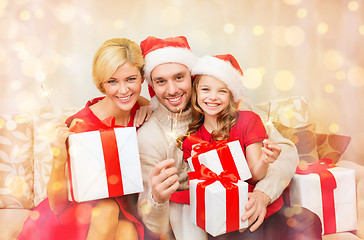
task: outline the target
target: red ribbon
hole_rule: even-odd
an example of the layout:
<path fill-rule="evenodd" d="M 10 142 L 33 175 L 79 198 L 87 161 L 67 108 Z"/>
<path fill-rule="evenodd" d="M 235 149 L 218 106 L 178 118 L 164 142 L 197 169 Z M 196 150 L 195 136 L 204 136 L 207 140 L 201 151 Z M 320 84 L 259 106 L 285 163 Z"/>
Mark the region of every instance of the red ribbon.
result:
<path fill-rule="evenodd" d="M 190 135 L 186 138 L 193 144 L 197 144 L 193 147 L 193 149 L 196 153 L 191 159 L 193 167 L 194 167 L 195 171 L 199 171 L 201 165 L 198 158 L 200 154 L 202 154 L 212 150 L 216 150 L 220 160 L 221 165 L 224 170 L 228 170 L 232 173 L 236 175 L 240 181 L 240 177 L 233 157 L 229 148 L 227 144 L 229 142 L 237 140 L 235 139 L 217 141 L 213 143 L 206 141 L 192 135 Z"/>
<path fill-rule="evenodd" d="M 307 169 L 303 169 L 297 168 L 296 173 L 298 174 L 305 175 L 309 174 L 314 173 L 318 174 L 320 179 L 322 200 L 323 212 L 323 216 L 324 234 L 336 233 L 336 221 L 335 210 L 334 191 L 337 187 L 336 181 L 334 175 L 327 169 L 337 167 L 333 164 L 331 164 L 332 160 L 327 158 L 326 158 L 309 165 Z"/>
<path fill-rule="evenodd" d="M 76 121 L 76 122 L 73 127 L 69 130 L 72 132 L 78 133 L 91 131 L 103 129 L 107 129 L 114 128 L 115 126 L 115 118 L 114 116 L 110 116 L 101 121 L 101 124 L 96 125 L 92 123 L 83 121 Z"/>
<path fill-rule="evenodd" d="M 112 116 L 107 118 L 102 121 L 103 126 L 96 126 L 91 123 L 81 121 L 77 122 L 70 130 L 77 133 L 92 131 L 98 128 L 100 135 L 103 151 L 107 181 L 109 197 L 119 196 L 124 194 L 123 187 L 121 171 L 119 160 L 119 156 L 116 138 L 114 129 L 115 125 L 115 117 Z M 74 198 L 72 184 L 72 178 L 70 176 L 71 186 L 71 196 L 74 202 Z M 69 171 L 71 174 L 71 170 L 69 166 Z"/>
<path fill-rule="evenodd" d="M 196 221 L 198 226 L 204 230 L 205 230 L 206 219 L 205 208 L 205 188 L 216 181 L 220 181 L 226 190 L 226 232 L 234 231 L 239 229 L 239 224 L 240 220 L 239 213 L 239 191 L 238 186 L 232 183 L 238 182 L 238 176 L 232 173 L 228 170 L 224 171 L 218 175 L 202 164 L 199 171 L 192 172 L 188 173 L 190 181 L 193 179 L 206 180 L 197 184 L 196 191 Z"/>

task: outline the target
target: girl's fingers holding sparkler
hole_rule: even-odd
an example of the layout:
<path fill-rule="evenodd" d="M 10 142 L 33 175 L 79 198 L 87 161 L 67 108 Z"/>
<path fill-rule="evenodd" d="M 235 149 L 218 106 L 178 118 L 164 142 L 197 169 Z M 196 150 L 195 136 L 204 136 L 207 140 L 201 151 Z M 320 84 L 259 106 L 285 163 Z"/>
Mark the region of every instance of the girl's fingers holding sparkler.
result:
<path fill-rule="evenodd" d="M 264 161 L 268 163 L 272 163 L 277 159 L 280 154 L 281 150 L 281 147 L 277 144 L 269 140 L 265 139 L 263 142 L 263 147 L 261 148 L 262 152 L 262 156 Z"/>

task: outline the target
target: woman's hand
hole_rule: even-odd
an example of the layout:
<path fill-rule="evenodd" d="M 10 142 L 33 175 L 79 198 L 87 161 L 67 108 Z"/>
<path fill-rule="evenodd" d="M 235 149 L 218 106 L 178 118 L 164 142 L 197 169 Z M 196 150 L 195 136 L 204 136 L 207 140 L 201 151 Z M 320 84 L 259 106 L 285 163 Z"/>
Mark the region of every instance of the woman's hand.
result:
<path fill-rule="evenodd" d="M 281 147 L 275 143 L 267 139 L 266 138 L 263 142 L 262 152 L 261 156 L 261 160 L 267 163 L 272 163 L 276 161 L 281 152 Z"/>
<path fill-rule="evenodd" d="M 65 165 L 67 161 L 67 156 L 66 141 L 68 137 L 72 134 L 66 124 L 58 124 L 55 129 L 56 133 L 55 135 L 56 139 L 51 143 L 52 152 L 54 157 L 54 161 L 59 165 Z"/>
<path fill-rule="evenodd" d="M 139 110 L 137 110 L 135 116 L 134 115 L 134 120 L 133 125 L 136 127 L 140 127 L 144 122 L 148 121 L 152 113 L 152 109 L 150 105 L 146 105 L 148 106 L 141 106 Z"/>

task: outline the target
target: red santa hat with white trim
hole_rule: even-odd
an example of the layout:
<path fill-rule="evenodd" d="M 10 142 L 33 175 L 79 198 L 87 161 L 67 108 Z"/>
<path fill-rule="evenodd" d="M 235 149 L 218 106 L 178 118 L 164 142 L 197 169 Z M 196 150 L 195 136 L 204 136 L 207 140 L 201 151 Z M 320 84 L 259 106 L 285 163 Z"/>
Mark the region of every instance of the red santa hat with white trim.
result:
<path fill-rule="evenodd" d="M 150 36 L 143 40 L 140 44 L 143 56 L 145 60 L 144 71 L 144 77 L 148 84 L 149 88 L 148 88 L 150 96 L 153 97 L 155 94 L 152 88 L 151 73 L 155 67 L 165 63 L 176 63 L 183 64 L 191 70 L 197 61 L 197 57 L 193 54 L 186 38 L 187 37 L 181 36 L 173 37 L 162 39 Z"/>
<path fill-rule="evenodd" d="M 240 67 L 236 59 L 230 54 L 223 54 L 225 55 L 206 56 L 200 57 L 196 65 L 192 68 L 191 73 L 193 75 L 207 75 L 212 76 L 218 79 L 226 84 L 228 88 L 232 93 L 234 97 L 234 101 L 237 102 L 244 94 L 245 90 L 243 84 L 243 72 Z"/>

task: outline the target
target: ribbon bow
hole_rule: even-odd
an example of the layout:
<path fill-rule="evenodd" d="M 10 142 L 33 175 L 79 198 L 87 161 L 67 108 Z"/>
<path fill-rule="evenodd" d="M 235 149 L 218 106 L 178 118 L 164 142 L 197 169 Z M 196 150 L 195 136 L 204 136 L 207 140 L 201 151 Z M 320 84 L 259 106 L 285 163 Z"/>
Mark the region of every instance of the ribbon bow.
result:
<path fill-rule="evenodd" d="M 112 128 L 116 127 L 115 126 L 115 118 L 114 116 L 110 116 L 101 121 L 101 124 L 97 125 L 94 124 L 89 122 L 81 121 L 76 122 L 75 125 L 69 130 L 72 132 L 78 133 L 91 131 L 98 130 L 104 130 Z"/>
<path fill-rule="evenodd" d="M 188 173 L 190 180 L 197 179 L 206 181 L 198 183 L 196 187 L 196 210 L 198 214 L 196 216 L 196 222 L 198 226 L 204 230 L 206 230 L 205 190 L 207 186 L 217 181 L 221 182 L 226 190 L 226 232 L 234 231 L 239 229 L 239 190 L 237 185 L 232 184 L 238 182 L 238 177 L 234 174 L 227 170 L 223 171 L 218 175 L 202 164 L 200 170 L 198 171 Z"/>
<path fill-rule="evenodd" d="M 232 139 L 228 140 L 229 139 L 217 141 L 213 143 L 206 141 L 192 135 L 189 135 L 187 138 L 191 143 L 195 145 L 192 149 L 197 153 L 195 154 L 201 154 L 221 147 L 232 141 L 234 141 L 238 139 L 236 138 Z"/>
<path fill-rule="evenodd" d="M 205 187 L 215 182 L 216 181 L 220 181 L 223 186 L 227 189 L 230 189 L 236 187 L 236 185 L 232 184 L 238 182 L 238 178 L 235 174 L 231 173 L 228 169 L 222 172 L 218 175 L 211 170 L 203 164 L 202 163 L 200 170 L 200 171 L 189 172 L 188 174 L 190 180 L 194 179 L 205 180 L 200 186 Z"/>
<path fill-rule="evenodd" d="M 221 165 L 224 170 L 230 170 L 228 171 L 236 176 L 237 176 L 238 180 L 240 180 L 241 179 L 233 157 L 227 144 L 228 143 L 236 140 L 235 138 L 227 140 L 223 140 L 212 143 L 209 142 L 201 139 L 197 137 L 191 135 L 186 138 L 193 144 L 197 144 L 193 147 L 193 149 L 196 153 L 195 155 L 191 157 L 191 162 L 195 171 L 200 171 L 200 168 L 199 155 L 207 152 L 212 150 L 216 150 L 218 155 L 219 156 Z"/>

